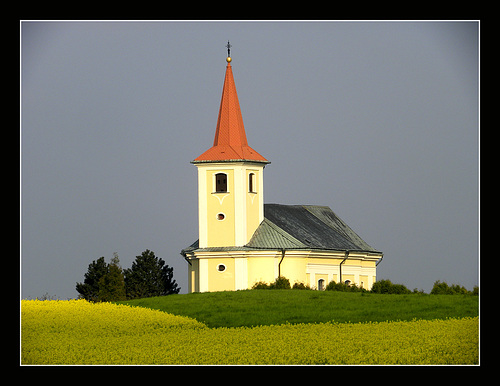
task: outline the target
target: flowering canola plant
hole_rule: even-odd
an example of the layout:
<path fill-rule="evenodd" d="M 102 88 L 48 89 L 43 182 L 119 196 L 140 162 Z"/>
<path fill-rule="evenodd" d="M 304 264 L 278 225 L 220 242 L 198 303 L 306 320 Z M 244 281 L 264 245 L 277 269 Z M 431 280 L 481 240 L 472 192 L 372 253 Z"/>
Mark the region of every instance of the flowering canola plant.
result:
<path fill-rule="evenodd" d="M 222 328 L 210 328 L 194 319 L 170 314 L 156 310 L 108 303 L 92 303 L 84 300 L 54 301 L 21 300 L 21 364 L 28 364 L 475 364 L 479 362 L 478 338 L 479 332 L 479 317 L 458 319 L 349 323 L 289 324 L 252 327 Z"/>

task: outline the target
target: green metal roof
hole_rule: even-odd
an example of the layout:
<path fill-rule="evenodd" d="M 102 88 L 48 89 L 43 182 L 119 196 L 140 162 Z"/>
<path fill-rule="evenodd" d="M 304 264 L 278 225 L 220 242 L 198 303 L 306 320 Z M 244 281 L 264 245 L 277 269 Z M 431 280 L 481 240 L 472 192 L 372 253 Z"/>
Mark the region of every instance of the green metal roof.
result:
<path fill-rule="evenodd" d="M 380 253 L 363 240 L 327 206 L 264 204 L 264 219 L 261 223 L 248 243 L 242 247 L 221 247 L 199 248 L 198 240 L 188 247 L 182 250 L 181 254 L 198 251 L 221 251 L 267 249 L 273 250 L 282 249 L 311 249 L 345 251 L 358 251 Z"/>
<path fill-rule="evenodd" d="M 299 249 L 306 248 L 308 247 L 296 238 L 279 227 L 266 218 L 264 219 L 255 232 L 251 239 L 246 246 L 251 248 L 268 249 Z"/>

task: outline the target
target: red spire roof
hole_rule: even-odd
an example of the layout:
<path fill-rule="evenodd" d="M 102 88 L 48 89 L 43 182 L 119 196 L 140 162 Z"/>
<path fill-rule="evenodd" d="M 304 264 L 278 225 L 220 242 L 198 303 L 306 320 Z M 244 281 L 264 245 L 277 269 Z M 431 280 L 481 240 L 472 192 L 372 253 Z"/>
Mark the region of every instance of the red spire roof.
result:
<path fill-rule="evenodd" d="M 228 57 L 224 84 L 213 146 L 194 160 L 193 163 L 203 162 L 234 161 L 252 161 L 270 163 L 264 157 L 254 150 L 248 145 L 242 117 L 230 63 L 230 57 Z"/>

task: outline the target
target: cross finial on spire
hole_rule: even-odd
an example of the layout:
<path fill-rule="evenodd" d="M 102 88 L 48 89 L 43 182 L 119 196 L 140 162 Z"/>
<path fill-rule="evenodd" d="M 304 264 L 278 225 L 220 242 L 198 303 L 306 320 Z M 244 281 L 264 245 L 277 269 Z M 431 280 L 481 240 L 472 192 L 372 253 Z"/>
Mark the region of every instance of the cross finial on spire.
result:
<path fill-rule="evenodd" d="M 228 39 L 228 42 L 226 46 L 226 47 L 228 51 L 228 55 L 226 59 L 227 62 L 230 63 L 232 59 L 231 60 L 230 53 L 230 48 L 232 47 Z"/>

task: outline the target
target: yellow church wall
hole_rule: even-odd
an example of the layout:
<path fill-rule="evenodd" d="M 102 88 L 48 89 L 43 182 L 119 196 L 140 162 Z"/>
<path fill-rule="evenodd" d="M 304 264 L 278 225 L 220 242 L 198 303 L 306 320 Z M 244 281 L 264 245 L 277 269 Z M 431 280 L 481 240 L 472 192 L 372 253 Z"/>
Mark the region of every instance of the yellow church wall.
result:
<path fill-rule="evenodd" d="M 348 280 L 352 281 L 351 282 L 351 284 L 358 284 L 355 280 L 355 275 L 351 274 L 344 274 L 343 272 L 342 277 L 342 281 L 344 282 Z"/>
<path fill-rule="evenodd" d="M 341 278 L 342 282 L 346 282 L 348 280 L 353 284 L 359 285 L 360 280 L 359 279 L 359 275 L 361 271 L 361 261 L 357 259 L 352 258 L 345 261 L 345 262 L 342 266 L 342 276 Z"/>
<path fill-rule="evenodd" d="M 254 163 L 244 162 L 229 163 L 198 164 L 198 181 L 199 191 L 198 195 L 199 211 L 199 233 L 200 247 L 242 246 L 248 242 L 263 219 L 263 166 Z M 216 173 L 224 173 L 227 177 L 227 192 L 216 192 Z M 249 180 L 249 174 L 253 174 L 251 187 Z M 223 220 L 219 214 L 224 215 Z"/>
<path fill-rule="evenodd" d="M 368 276 L 366 275 L 359 275 L 359 286 L 366 289 L 368 285 Z"/>
<path fill-rule="evenodd" d="M 322 265 L 337 265 L 337 266 L 342 262 L 343 258 L 308 258 L 307 260 L 307 264 Z"/>
<path fill-rule="evenodd" d="M 307 269 L 306 267 L 309 277 L 307 284 L 312 288 L 316 289 L 318 285 L 318 279 L 325 279 L 325 287 L 331 281 L 337 281 L 338 269 L 338 265 L 329 264 L 315 265 L 309 265 L 308 263 Z"/>
<path fill-rule="evenodd" d="M 235 290 L 235 259 L 231 258 L 210 258 L 207 265 L 208 273 L 208 291 L 216 291 Z M 224 265 L 225 269 L 222 271 L 218 270 L 219 265 Z"/>
<path fill-rule="evenodd" d="M 267 283 L 272 283 L 275 279 L 275 259 L 277 258 L 277 254 L 272 254 L 267 253 L 268 256 L 253 256 L 248 258 L 247 268 L 248 276 L 248 288 L 251 288 L 256 282 L 263 281 Z"/>
<path fill-rule="evenodd" d="M 368 260 L 362 260 L 361 262 L 361 266 L 364 267 L 375 267 L 376 265 L 376 261 Z"/>
<path fill-rule="evenodd" d="M 315 276 L 315 283 L 313 283 L 311 287 L 315 289 L 321 290 L 325 290 L 325 289 L 329 282 L 328 274 L 318 274 L 316 275 Z M 321 279 L 323 282 L 323 284 L 322 289 L 319 283 Z"/>
<path fill-rule="evenodd" d="M 363 288 L 370 290 L 375 281 L 376 263 L 382 255 L 359 252 L 350 252 L 347 260 L 344 261 L 345 256 L 345 252 L 316 251 L 312 251 L 307 260 L 307 283 L 313 288 L 317 288 L 318 280 L 326 275 L 328 276 L 327 283 L 333 280 L 337 282 L 349 280 L 354 284 L 359 286 L 363 281 Z M 342 265 L 342 277 L 340 277 L 340 262 L 345 261 Z"/>
<path fill-rule="evenodd" d="M 207 170 L 206 187 L 206 192 L 210 192 L 207 202 L 207 246 L 231 246 L 235 245 L 235 212 L 234 175 L 234 171 L 230 169 L 217 169 L 215 170 Z M 225 173 L 227 176 L 227 192 L 216 192 L 215 181 L 215 175 L 218 173 Z M 218 217 L 219 213 L 223 215 L 224 219 L 220 220 Z"/>
<path fill-rule="evenodd" d="M 323 251 L 286 251 L 283 261 L 281 251 L 263 250 L 255 251 L 235 250 L 220 252 L 197 252 L 195 257 L 190 255 L 191 266 L 189 266 L 189 292 L 196 292 L 234 290 L 250 288 L 257 282 L 262 281 L 269 283 L 273 282 L 281 270 L 281 275 L 289 279 L 292 286 L 296 282 L 301 282 L 307 284 L 314 289 L 318 289 L 318 281 L 323 279 L 324 288 L 332 280 L 336 282 L 349 280 L 358 286 L 363 282 L 363 288 L 370 290 L 376 279 L 376 257 L 359 254 L 348 258 L 342 265 L 342 277 L 340 277 L 340 264 L 344 259 L 341 253 Z M 217 268 L 219 264 L 224 264 L 225 270 L 221 272 Z"/>
<path fill-rule="evenodd" d="M 306 271 L 307 255 L 302 252 L 303 256 L 293 256 L 288 255 L 292 252 L 287 252 L 289 253 L 285 253 L 285 256 L 281 263 L 280 268 L 280 275 L 288 278 L 292 287 L 295 282 L 299 282 L 306 283 Z M 279 260 L 281 260 L 281 256 L 279 256 Z"/>

